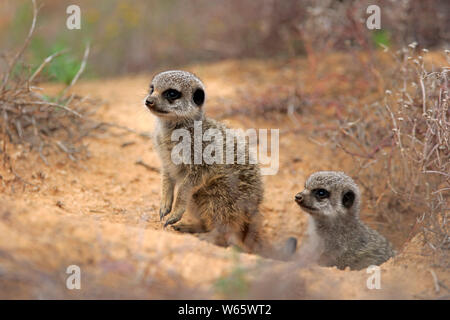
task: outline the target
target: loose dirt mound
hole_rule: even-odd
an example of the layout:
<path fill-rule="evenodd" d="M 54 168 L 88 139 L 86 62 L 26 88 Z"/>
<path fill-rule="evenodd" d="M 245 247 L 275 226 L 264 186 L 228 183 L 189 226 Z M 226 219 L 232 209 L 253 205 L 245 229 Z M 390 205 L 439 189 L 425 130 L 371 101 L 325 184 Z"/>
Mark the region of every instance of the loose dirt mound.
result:
<path fill-rule="evenodd" d="M 180 234 L 170 229 L 163 230 L 159 217 L 159 160 L 149 139 L 123 130 L 112 129 L 100 137 L 88 139 L 90 159 L 76 162 L 54 155 L 49 157 L 50 166 L 46 166 L 37 155 L 19 147 L 15 149 L 12 158 L 16 170 L 28 184 L 22 184 L 13 174 L 0 170 L 0 298 L 206 298 L 220 297 L 299 298 L 432 298 L 446 296 L 449 276 L 448 271 L 433 267 L 420 250 L 421 244 L 418 238 L 402 247 L 411 227 L 406 225 L 400 233 L 366 212 L 361 216 L 368 224 L 384 233 L 395 245 L 400 252 L 399 256 L 381 266 L 382 290 L 368 290 L 366 284 L 369 275 L 364 271 L 340 271 L 335 268 L 301 267 L 295 262 L 279 262 L 218 247 L 189 235 Z M 235 128 L 280 128 L 280 158 L 278 175 L 264 177 L 265 199 L 262 207 L 264 236 L 276 244 L 291 235 L 301 239 L 306 229 L 306 215 L 299 210 L 292 197 L 302 189 L 306 177 L 315 170 L 348 170 L 353 166 L 350 159 L 310 136 L 316 122 L 329 116 L 325 113 L 316 115 L 306 109 L 301 116 L 278 115 L 253 118 L 236 115 L 236 101 L 242 101 L 241 109 L 248 107 L 242 97 L 247 91 L 254 95 L 295 72 L 275 62 L 229 62 L 187 68 L 202 78 L 207 87 L 206 113 L 214 118 L 229 114 L 223 121 Z M 76 92 L 105 100 L 106 104 L 99 112 L 99 120 L 125 126 L 138 132 L 152 132 L 154 118 L 142 107 L 151 75 L 118 79 L 82 82 L 75 88 Z M 66 285 L 66 270 L 69 265 L 79 265 L 82 273 L 82 290 L 67 290 Z M 306 82 L 307 73 L 300 73 L 297 79 Z M 296 61 L 296 68 L 306 65 L 304 61 Z M 49 86 L 48 93 L 56 88 Z"/>

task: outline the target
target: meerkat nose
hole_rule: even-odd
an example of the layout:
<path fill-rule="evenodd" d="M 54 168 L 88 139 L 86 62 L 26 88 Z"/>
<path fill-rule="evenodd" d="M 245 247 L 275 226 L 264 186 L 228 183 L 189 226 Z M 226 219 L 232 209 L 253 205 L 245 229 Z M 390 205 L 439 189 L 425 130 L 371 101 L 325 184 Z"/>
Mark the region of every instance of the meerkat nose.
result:
<path fill-rule="evenodd" d="M 303 200 L 303 197 L 301 193 L 297 193 L 295 196 L 295 200 L 296 202 L 300 202 L 300 204 Z"/>
<path fill-rule="evenodd" d="M 148 97 L 145 102 L 145 105 L 148 106 L 153 106 L 155 104 L 155 100 L 151 97 Z"/>

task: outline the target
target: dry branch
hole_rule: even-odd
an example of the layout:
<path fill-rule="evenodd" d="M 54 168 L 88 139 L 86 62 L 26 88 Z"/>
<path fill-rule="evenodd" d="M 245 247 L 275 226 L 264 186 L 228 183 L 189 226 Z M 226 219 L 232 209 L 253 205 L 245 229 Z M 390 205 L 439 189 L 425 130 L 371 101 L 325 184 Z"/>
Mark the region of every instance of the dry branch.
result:
<path fill-rule="evenodd" d="M 13 58 L 12 62 L 10 64 L 9 62 L 9 67 L 3 78 L 2 86 L 0 91 L 4 91 L 12 72 L 14 67 L 21 57 L 28 46 L 35 29 L 37 19 L 38 11 L 37 5 L 35 0 L 32 0 L 33 8 L 33 16 L 32 23 L 27 36 L 23 45 Z"/>
<path fill-rule="evenodd" d="M 50 63 L 53 59 L 67 52 L 69 50 L 62 50 L 60 51 L 55 53 L 46 58 L 41 65 L 40 65 L 29 79 L 29 83 L 32 83 L 36 76 L 39 75 L 46 65 Z"/>
<path fill-rule="evenodd" d="M 102 126 L 89 117 L 93 114 L 93 107 L 99 102 L 72 94 L 67 98 L 66 94 L 76 83 L 85 69 L 90 49 L 89 43 L 86 47 L 79 70 L 70 83 L 57 98 L 48 98 L 39 93 L 36 84 L 41 73 L 53 60 L 68 50 L 64 50 L 53 53 L 44 60 L 31 75 L 17 74 L 13 73 L 14 68 L 24 64 L 22 57 L 30 42 L 35 30 L 38 12 L 36 1 L 32 0 L 33 8 L 33 20 L 27 36 L 22 46 L 14 55 L 6 71 L 2 76 L 2 81 L 0 93 L 0 132 L 1 150 L 4 164 L 20 181 L 27 182 L 15 173 L 8 154 L 8 143 L 25 145 L 38 152 L 40 157 L 44 163 L 49 164 L 47 156 L 50 152 L 65 153 L 69 159 L 76 160 L 81 156 L 86 149 L 82 142 L 83 138 L 91 134 L 93 130 L 100 130 Z"/>
<path fill-rule="evenodd" d="M 349 107 L 350 118 L 367 119 L 352 123 L 341 123 L 343 129 L 334 137 L 336 145 L 360 162 L 361 171 L 368 176 L 367 190 L 383 192 L 383 201 L 374 200 L 373 206 L 384 218 L 389 219 L 398 211 L 407 211 L 411 217 L 422 215 L 419 226 L 414 229 L 414 233 L 422 230 L 424 241 L 434 252 L 447 256 L 450 248 L 450 238 L 448 230 L 448 212 L 450 197 L 450 120 L 448 74 L 448 66 L 427 67 L 424 57 L 412 47 L 400 51 L 394 55 L 395 62 L 392 74 L 385 76 L 390 82 L 385 98 L 372 105 L 361 108 Z M 379 175 L 379 170 L 383 170 L 383 174 Z M 373 150 L 366 153 L 362 150 Z"/>
<path fill-rule="evenodd" d="M 78 80 L 80 76 L 84 71 L 86 66 L 88 56 L 89 56 L 90 49 L 90 45 L 89 42 L 86 46 L 82 62 L 80 66 L 80 68 L 77 73 L 74 77 L 69 85 L 63 91 L 61 95 L 64 97 L 67 92 L 73 87 Z"/>

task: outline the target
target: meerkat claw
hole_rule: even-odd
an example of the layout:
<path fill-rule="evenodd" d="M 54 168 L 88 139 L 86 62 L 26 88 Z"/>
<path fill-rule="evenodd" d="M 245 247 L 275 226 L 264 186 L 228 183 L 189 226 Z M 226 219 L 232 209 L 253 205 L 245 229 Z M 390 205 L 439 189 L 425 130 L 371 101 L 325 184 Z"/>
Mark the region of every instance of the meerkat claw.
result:
<path fill-rule="evenodd" d="M 170 210 L 168 209 L 162 209 L 161 207 L 160 212 L 160 221 L 162 221 L 165 216 L 169 213 L 170 213 Z"/>
<path fill-rule="evenodd" d="M 169 225 L 175 224 L 177 222 L 182 218 L 180 217 L 175 216 L 170 218 L 165 222 L 164 227 L 165 228 Z"/>

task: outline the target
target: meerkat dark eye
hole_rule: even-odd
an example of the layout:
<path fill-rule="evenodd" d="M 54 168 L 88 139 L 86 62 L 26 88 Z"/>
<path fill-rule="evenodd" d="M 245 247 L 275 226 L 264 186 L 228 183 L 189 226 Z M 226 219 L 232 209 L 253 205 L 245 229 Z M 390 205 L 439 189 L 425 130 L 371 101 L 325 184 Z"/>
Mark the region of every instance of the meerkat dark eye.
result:
<path fill-rule="evenodd" d="M 205 98 L 205 94 L 203 90 L 202 89 L 198 89 L 194 92 L 193 96 L 193 100 L 194 102 L 197 106 L 201 106 L 204 102 Z"/>
<path fill-rule="evenodd" d="M 152 94 L 154 91 L 154 87 L 152 84 L 149 89 L 149 94 Z"/>
<path fill-rule="evenodd" d="M 167 100 L 172 101 L 179 99 L 181 96 L 181 92 L 174 89 L 169 89 L 165 91 L 164 90 L 163 95 Z"/>
<path fill-rule="evenodd" d="M 330 194 L 327 190 L 323 189 L 317 189 L 313 190 L 313 193 L 318 200 L 323 200 L 321 199 L 329 198 Z"/>
<path fill-rule="evenodd" d="M 344 207 L 349 208 L 353 205 L 355 199 L 355 195 L 353 191 L 349 191 L 345 193 L 342 198 L 342 202 Z"/>

